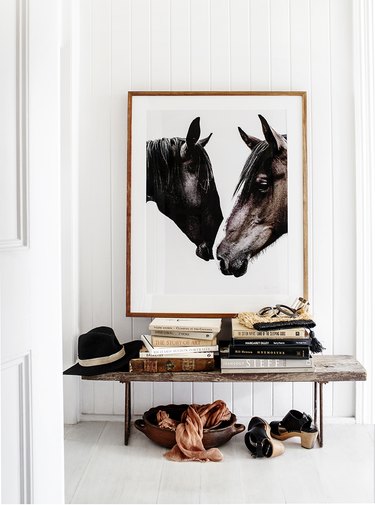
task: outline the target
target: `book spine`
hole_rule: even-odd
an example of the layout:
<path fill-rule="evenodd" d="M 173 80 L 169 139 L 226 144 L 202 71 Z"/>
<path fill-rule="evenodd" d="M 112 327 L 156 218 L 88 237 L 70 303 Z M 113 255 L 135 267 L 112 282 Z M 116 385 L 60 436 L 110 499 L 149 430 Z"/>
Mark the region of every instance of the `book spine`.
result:
<path fill-rule="evenodd" d="M 202 346 L 170 347 L 153 347 L 149 341 L 146 335 L 141 335 L 141 339 L 150 353 L 152 355 L 171 354 L 175 354 L 187 352 L 213 352 L 218 351 L 218 345 L 210 346 L 211 345 Z"/>
<path fill-rule="evenodd" d="M 222 368 L 220 373 L 227 374 L 233 373 L 234 374 L 245 373 L 276 373 L 298 373 L 313 372 L 315 368 L 311 367 L 283 367 L 281 368 Z"/>
<path fill-rule="evenodd" d="M 160 324 L 155 324 L 151 323 L 149 326 L 149 331 L 157 331 L 155 330 L 162 331 L 160 330 L 167 331 L 173 331 L 192 332 L 215 333 L 219 331 L 217 327 L 212 327 L 198 326 L 194 327 L 187 325 L 182 325 L 184 324 L 178 325 L 170 324 L 166 325 Z"/>
<path fill-rule="evenodd" d="M 201 340 L 212 340 L 216 336 L 218 332 L 210 332 L 188 331 L 166 330 L 152 329 L 150 331 L 151 336 L 168 337 L 188 339 Z"/>
<path fill-rule="evenodd" d="M 254 346 L 235 346 L 229 345 L 229 358 L 245 357 L 264 358 L 273 358 L 298 359 L 309 358 L 310 350 L 310 346 L 297 346 L 293 347 L 289 346 L 278 346 L 266 347 L 262 346 L 258 347 Z"/>
<path fill-rule="evenodd" d="M 188 352 L 172 354 L 164 353 L 166 354 L 161 354 L 156 356 L 149 353 L 151 352 L 147 351 L 140 351 L 139 353 L 139 357 L 142 358 L 153 359 L 157 359 L 158 357 L 163 358 L 177 357 L 180 358 L 213 358 L 214 356 L 214 352 Z"/>
<path fill-rule="evenodd" d="M 215 337 L 211 340 L 201 339 L 194 339 L 179 337 L 177 338 L 165 336 L 159 336 L 151 335 L 151 342 L 153 346 L 162 347 L 179 347 L 207 345 L 216 345 L 217 342 Z"/>
<path fill-rule="evenodd" d="M 263 358 L 265 359 L 257 358 L 231 358 L 221 358 L 220 362 L 221 364 L 221 368 L 268 368 L 303 367 L 312 366 L 312 362 L 311 358 L 298 360 L 293 359 L 279 358 Z"/>
<path fill-rule="evenodd" d="M 232 345 L 236 347 L 245 346 L 288 346 L 292 345 L 299 346 L 310 346 L 312 342 L 311 338 L 306 339 L 292 339 L 282 340 L 278 339 L 268 340 L 267 339 L 263 340 L 249 339 L 250 340 L 242 339 L 232 339 Z"/>
<path fill-rule="evenodd" d="M 304 338 L 308 338 L 309 332 L 304 328 L 289 328 L 291 329 L 261 331 L 249 329 L 243 330 L 232 330 L 232 337 L 235 338 L 278 338 L 297 338 L 295 337 Z"/>
<path fill-rule="evenodd" d="M 207 371 L 215 369 L 215 363 L 214 359 L 200 358 L 195 359 L 183 358 L 157 358 L 153 359 L 141 358 L 135 358 L 130 360 L 129 367 L 130 372 L 136 373 L 145 372 L 157 373 L 158 372 L 174 372 Z"/>

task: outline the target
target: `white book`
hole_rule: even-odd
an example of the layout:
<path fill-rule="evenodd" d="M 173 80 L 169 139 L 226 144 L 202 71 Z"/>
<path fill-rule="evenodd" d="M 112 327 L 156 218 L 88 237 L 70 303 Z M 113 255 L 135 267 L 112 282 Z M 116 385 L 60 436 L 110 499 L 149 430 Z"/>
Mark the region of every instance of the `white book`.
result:
<path fill-rule="evenodd" d="M 221 319 L 217 318 L 156 318 L 149 324 L 149 330 L 170 330 L 206 332 L 211 333 L 219 332 L 221 327 Z"/>
<path fill-rule="evenodd" d="M 308 368 L 312 367 L 313 363 L 311 358 L 307 359 L 293 359 L 277 358 L 271 359 L 263 358 L 221 358 L 221 368 L 233 368 L 231 369 L 240 368 L 238 369 L 244 368 L 265 369 L 274 368 L 272 369 L 294 368 Z"/>
<path fill-rule="evenodd" d="M 169 330 L 155 329 L 155 330 L 151 328 L 150 331 L 151 336 L 169 337 L 176 338 L 180 338 L 184 339 L 185 338 L 201 340 L 212 340 L 216 335 L 217 337 L 218 332 L 191 331 L 177 330 Z"/>
<path fill-rule="evenodd" d="M 163 354 L 167 354 L 176 356 L 182 353 L 203 352 L 213 352 L 218 351 L 218 345 L 197 346 L 193 347 L 192 346 L 180 347 L 153 347 L 149 338 L 149 335 L 141 335 L 141 339 L 149 352 L 153 356 L 159 356 Z"/>
<path fill-rule="evenodd" d="M 231 373 L 235 374 L 240 373 L 294 373 L 300 373 L 313 372 L 315 368 L 309 366 L 307 367 L 298 367 L 264 368 L 221 368 L 221 373 L 225 374 L 225 373 L 229 374 Z"/>
<path fill-rule="evenodd" d="M 156 358 L 154 357 L 163 358 L 179 357 L 184 358 L 213 358 L 214 356 L 214 352 L 188 352 L 178 353 L 170 354 L 172 353 L 160 354 L 156 355 L 158 356 L 153 355 L 148 351 L 140 351 L 139 353 L 139 357 L 142 358 Z"/>

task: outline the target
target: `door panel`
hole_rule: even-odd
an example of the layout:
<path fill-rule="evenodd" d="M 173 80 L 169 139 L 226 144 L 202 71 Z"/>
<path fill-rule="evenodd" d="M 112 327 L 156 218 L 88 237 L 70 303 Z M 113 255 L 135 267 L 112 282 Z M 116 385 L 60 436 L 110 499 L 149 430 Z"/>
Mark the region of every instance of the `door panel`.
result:
<path fill-rule="evenodd" d="M 60 36 L 60 0 L 0 0 L 0 23 L 6 34 L 0 55 L 5 77 L 0 95 L 0 110 L 7 112 L 0 116 L 0 135 L 2 139 L 0 199 L 4 203 L 0 207 L 0 306 L 2 393 L 1 403 L 2 445 L 2 503 L 64 503 L 63 461 L 62 366 L 61 305 L 61 261 L 60 244 L 61 228 L 60 205 L 60 95 L 59 80 Z"/>

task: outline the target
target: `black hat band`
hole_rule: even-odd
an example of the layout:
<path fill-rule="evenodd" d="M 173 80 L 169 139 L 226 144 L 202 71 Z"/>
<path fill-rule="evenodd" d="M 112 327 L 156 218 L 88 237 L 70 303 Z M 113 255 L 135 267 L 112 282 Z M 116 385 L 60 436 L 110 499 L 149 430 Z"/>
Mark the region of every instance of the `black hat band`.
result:
<path fill-rule="evenodd" d="M 78 359 L 78 363 L 82 366 L 84 367 L 88 367 L 108 364 L 116 361 L 120 359 L 124 356 L 125 356 L 125 350 L 123 346 L 119 351 L 111 355 L 102 357 L 86 359 L 84 360 Z"/>

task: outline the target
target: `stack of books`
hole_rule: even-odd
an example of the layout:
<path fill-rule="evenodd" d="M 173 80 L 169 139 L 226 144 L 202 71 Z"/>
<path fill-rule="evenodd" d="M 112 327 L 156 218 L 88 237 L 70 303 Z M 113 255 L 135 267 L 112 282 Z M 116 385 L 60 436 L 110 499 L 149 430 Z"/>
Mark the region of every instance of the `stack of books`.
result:
<path fill-rule="evenodd" d="M 213 370 L 215 366 L 215 354 L 218 350 L 217 336 L 221 328 L 221 319 L 156 318 L 149 324 L 149 334 L 140 335 L 144 345 L 140 351 L 139 358 L 130 360 L 130 371 L 135 372 L 203 371 Z"/>
<path fill-rule="evenodd" d="M 313 360 L 311 356 L 311 344 L 310 331 L 306 328 L 300 327 L 265 331 L 261 331 L 245 326 L 239 322 L 238 318 L 233 318 L 232 323 L 232 338 L 228 346 L 220 349 L 220 361 L 222 373 L 253 373 L 270 372 L 274 373 L 287 372 L 300 372 L 313 371 Z"/>

